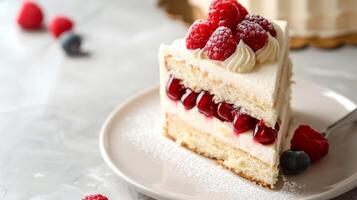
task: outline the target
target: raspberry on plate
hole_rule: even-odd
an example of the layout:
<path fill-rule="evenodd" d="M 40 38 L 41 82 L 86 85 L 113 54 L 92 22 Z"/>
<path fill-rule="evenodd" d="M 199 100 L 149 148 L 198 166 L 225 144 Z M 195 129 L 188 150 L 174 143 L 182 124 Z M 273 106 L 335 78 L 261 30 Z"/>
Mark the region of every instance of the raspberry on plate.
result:
<path fill-rule="evenodd" d="M 188 32 L 186 39 L 186 48 L 189 49 L 193 50 L 194 49 L 199 49 L 204 47 L 209 39 L 215 28 L 214 28 L 213 24 L 206 20 L 197 20 L 196 22 L 192 24 Z"/>
<path fill-rule="evenodd" d="M 326 138 L 321 134 L 313 129 L 307 125 L 300 125 L 295 131 L 294 135 L 291 141 L 291 149 L 294 150 L 301 150 L 305 152 L 309 155 L 310 159 L 312 162 L 317 160 L 320 159 L 326 155 L 327 155 L 329 147 L 329 144 Z"/>
<path fill-rule="evenodd" d="M 36 3 L 32 2 L 24 2 L 21 7 L 17 18 L 17 22 L 21 28 L 22 27 L 24 29 L 38 29 L 42 27 L 43 17 L 43 13 L 41 9 Z"/>
<path fill-rule="evenodd" d="M 259 15 L 252 14 L 254 15 L 247 15 L 245 16 L 245 20 L 255 23 L 259 24 L 263 29 L 271 34 L 271 36 L 276 37 L 276 31 L 273 25 L 270 21 Z"/>
<path fill-rule="evenodd" d="M 83 199 L 81 200 L 109 200 L 106 196 L 99 194 L 95 194 L 93 195 L 89 195 L 87 196 Z"/>
<path fill-rule="evenodd" d="M 248 20 L 243 20 L 242 22 L 238 24 L 236 34 L 236 40 L 238 44 L 240 40 L 242 40 L 255 52 L 263 47 L 267 43 L 268 39 L 268 35 L 267 33 L 259 24 L 247 21 Z"/>
<path fill-rule="evenodd" d="M 237 17 L 238 19 L 238 11 L 236 7 L 232 2 L 232 0 L 214 0 L 211 4 L 209 8 L 208 16 L 208 20 L 212 22 L 215 26 L 224 26 L 229 28 L 233 31 L 235 31 L 235 27 L 237 26 L 238 22 Z"/>
<path fill-rule="evenodd" d="M 50 23 L 49 28 L 50 32 L 52 33 L 54 37 L 58 38 L 61 34 L 68 31 L 72 29 L 74 24 L 73 24 L 72 20 L 66 17 L 62 16 L 58 16 L 54 18 L 53 19 Z"/>
<path fill-rule="evenodd" d="M 207 52 L 208 57 L 213 60 L 216 60 L 223 61 L 235 52 L 237 44 L 235 40 L 234 39 L 232 31 L 229 28 L 222 26 L 218 28 L 217 28 L 208 41 L 205 47 L 205 49 Z"/>

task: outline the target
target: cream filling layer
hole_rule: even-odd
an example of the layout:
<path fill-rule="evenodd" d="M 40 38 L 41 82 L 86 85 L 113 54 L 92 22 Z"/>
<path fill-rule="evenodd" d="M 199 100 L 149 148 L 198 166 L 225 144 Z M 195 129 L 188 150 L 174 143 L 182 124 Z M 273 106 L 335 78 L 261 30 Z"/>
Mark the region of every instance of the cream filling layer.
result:
<path fill-rule="evenodd" d="M 285 105 L 284 110 L 282 114 L 282 122 L 276 143 L 269 145 L 263 145 L 253 140 L 253 130 L 248 131 L 244 133 L 239 134 L 238 136 L 234 134 L 233 129 L 232 123 L 223 122 L 214 117 L 209 118 L 205 116 L 198 111 L 196 107 L 190 110 L 186 110 L 180 102 L 175 102 L 169 99 L 163 91 L 161 94 L 161 100 L 162 112 L 172 114 L 178 117 L 184 122 L 197 129 L 210 134 L 217 139 L 227 144 L 239 149 L 264 162 L 271 166 L 274 166 L 278 164 L 281 143 L 287 130 L 288 125 L 289 107 L 287 102 Z"/>

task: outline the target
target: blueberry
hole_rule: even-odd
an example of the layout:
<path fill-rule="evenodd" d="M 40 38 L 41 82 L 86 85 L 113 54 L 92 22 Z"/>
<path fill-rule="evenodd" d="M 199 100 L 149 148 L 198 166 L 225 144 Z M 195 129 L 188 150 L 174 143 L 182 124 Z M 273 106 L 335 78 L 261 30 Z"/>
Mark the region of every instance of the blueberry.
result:
<path fill-rule="evenodd" d="M 287 173 L 288 174 L 298 174 L 304 171 L 309 166 L 311 162 L 309 157 L 304 151 L 300 151 L 286 150 L 288 151 L 284 151 L 280 158 L 280 166 L 282 167 L 283 171 Z"/>
<path fill-rule="evenodd" d="M 68 55 L 72 56 L 79 55 L 81 52 L 81 44 L 82 40 L 81 36 L 75 33 L 69 32 L 67 32 L 62 35 L 60 39 L 61 45 L 64 50 L 67 54 Z"/>

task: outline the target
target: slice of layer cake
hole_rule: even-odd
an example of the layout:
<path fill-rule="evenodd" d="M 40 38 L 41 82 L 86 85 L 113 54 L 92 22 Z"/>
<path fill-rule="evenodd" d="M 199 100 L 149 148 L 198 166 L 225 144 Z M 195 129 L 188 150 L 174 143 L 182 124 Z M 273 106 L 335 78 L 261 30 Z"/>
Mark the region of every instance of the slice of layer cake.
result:
<path fill-rule="evenodd" d="M 288 31 L 286 22 L 280 21 L 271 22 L 259 16 L 250 15 L 246 12 L 239 12 L 244 8 L 233 1 L 216 1 L 208 19 L 195 22 L 191 27 L 185 39 L 178 39 L 170 45 L 161 45 L 159 54 L 161 87 L 160 91 L 162 110 L 164 121 L 164 135 L 174 140 L 179 144 L 197 153 L 214 160 L 222 166 L 247 179 L 266 187 L 273 188 L 278 179 L 279 169 L 279 156 L 282 144 L 289 128 L 290 106 L 290 90 L 291 66 L 288 50 Z"/>

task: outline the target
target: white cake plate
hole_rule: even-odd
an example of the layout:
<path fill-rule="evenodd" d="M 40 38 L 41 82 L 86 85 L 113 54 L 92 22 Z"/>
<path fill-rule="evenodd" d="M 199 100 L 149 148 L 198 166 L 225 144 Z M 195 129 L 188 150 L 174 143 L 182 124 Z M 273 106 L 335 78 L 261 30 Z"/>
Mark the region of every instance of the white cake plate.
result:
<path fill-rule="evenodd" d="M 350 127 L 346 127 L 335 134 L 330 139 L 330 150 L 328 155 L 308 168 L 304 173 L 296 176 L 282 176 L 276 190 L 265 189 L 251 183 L 219 167 L 214 163 L 179 146 L 161 134 L 161 123 L 159 95 L 159 87 L 154 87 L 132 98 L 114 110 L 105 122 L 100 135 L 100 145 L 101 153 L 105 161 L 117 175 L 125 180 L 139 191 L 149 196 L 160 199 L 204 200 L 213 199 L 308 199 L 329 199 L 339 195 L 357 186 L 357 159 L 355 159 L 357 150 L 357 130 Z M 292 106 L 293 130 L 299 124 L 304 123 L 312 125 L 315 129 L 321 129 L 354 109 L 356 105 L 348 99 L 335 92 L 306 81 L 299 80 L 293 85 Z"/>

